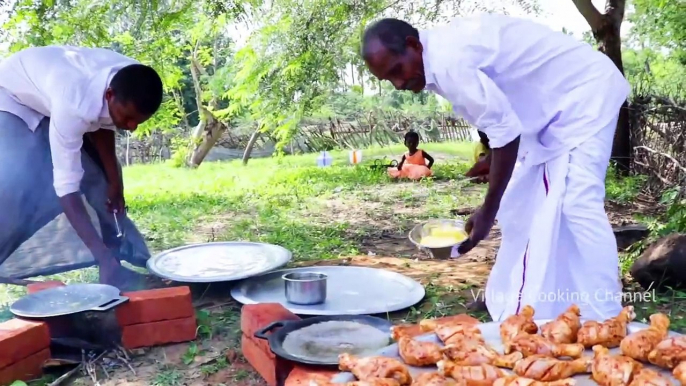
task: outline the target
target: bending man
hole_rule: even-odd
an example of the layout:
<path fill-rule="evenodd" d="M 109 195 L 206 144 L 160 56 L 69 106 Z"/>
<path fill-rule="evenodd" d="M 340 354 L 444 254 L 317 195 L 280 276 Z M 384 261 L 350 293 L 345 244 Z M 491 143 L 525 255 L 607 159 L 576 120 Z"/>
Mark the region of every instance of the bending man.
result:
<path fill-rule="evenodd" d="M 482 206 L 468 221 L 469 238 L 459 250 L 465 254 L 488 235 L 497 216 L 502 232 L 502 242 L 485 290 L 486 305 L 493 319 L 500 320 L 519 311 L 526 303 L 535 306 L 537 318 L 554 318 L 572 303 L 579 304 L 584 318 L 603 319 L 616 315 L 621 308 L 618 295 L 621 290 L 616 242 L 604 208 L 604 182 L 619 111 L 630 90 L 628 83 L 609 59 L 586 44 L 534 22 L 501 15 L 481 15 L 476 17 L 458 18 L 446 25 L 421 32 L 401 20 L 384 19 L 369 27 L 364 33 L 362 53 L 369 69 L 378 79 L 390 81 L 397 89 L 418 92 L 426 89 L 437 93 L 451 102 L 455 113 L 487 135 L 492 149 L 488 190 Z"/>
<path fill-rule="evenodd" d="M 135 275 L 120 266 L 120 259 L 125 259 L 137 265 L 144 265 L 149 254 L 141 236 L 126 216 L 121 171 L 115 152 L 115 128 L 133 131 L 157 111 L 162 101 L 163 87 L 160 77 L 153 69 L 112 51 L 103 49 L 51 46 L 25 49 L 0 62 L 0 154 L 4 159 L 0 164 L 0 207 L 0 272 L 6 279 L 57 273 L 92 265 L 94 261 L 99 265 L 100 282 L 120 286 Z M 82 242 L 70 242 L 61 239 L 53 232 L 37 247 L 20 258 L 8 258 L 25 242 L 54 220 L 62 211 Z M 97 216 L 101 237 L 84 205 L 82 193 Z M 117 230 L 114 215 L 118 218 L 121 234 Z M 78 253 L 85 243 L 88 251 Z"/>

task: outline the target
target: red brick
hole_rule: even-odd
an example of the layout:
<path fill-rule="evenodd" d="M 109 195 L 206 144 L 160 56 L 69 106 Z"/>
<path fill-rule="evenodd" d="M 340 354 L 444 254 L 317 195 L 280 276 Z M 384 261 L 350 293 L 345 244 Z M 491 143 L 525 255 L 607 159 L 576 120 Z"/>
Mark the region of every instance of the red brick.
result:
<path fill-rule="evenodd" d="M 0 324 L 0 369 L 4 368 L 12 364 L 39 352 L 44 349 L 49 347 L 50 343 L 50 336 L 48 327 L 46 323 L 29 321 L 15 318 Z"/>
<path fill-rule="evenodd" d="M 311 380 L 323 384 L 328 384 L 334 375 L 338 374 L 338 371 L 330 370 L 324 370 L 313 367 L 308 367 L 299 365 L 295 365 L 286 380 L 284 386 L 311 386 Z"/>
<path fill-rule="evenodd" d="M 186 318 L 154 322 L 127 326 L 122 327 L 122 344 L 125 348 L 130 349 L 155 346 L 164 344 L 184 342 L 194 340 L 196 337 L 197 324 L 194 316 Z"/>
<path fill-rule="evenodd" d="M 129 297 L 129 301 L 116 308 L 116 314 L 119 325 L 124 326 L 168 320 L 180 319 L 194 316 L 195 312 L 193 307 L 190 288 L 186 286 L 176 287 L 139 291 L 124 293 L 123 296 Z"/>
<path fill-rule="evenodd" d="M 7 367 L 0 369 L 0 385 L 4 386 L 9 385 L 15 381 L 19 380 L 24 381 L 29 381 L 41 377 L 43 364 L 50 359 L 50 351 L 48 347 Z"/>
<path fill-rule="evenodd" d="M 27 285 L 28 294 L 31 294 L 45 290 L 65 286 L 64 282 L 58 281 L 46 281 L 34 283 Z"/>
<path fill-rule="evenodd" d="M 242 353 L 248 362 L 266 382 L 270 386 L 283 385 L 283 381 L 287 378 L 293 367 L 292 362 L 274 356 L 270 351 L 265 351 L 262 345 L 258 345 L 259 341 L 243 334 L 241 341 L 241 347 Z"/>
<path fill-rule="evenodd" d="M 253 337 L 255 332 L 276 321 L 289 320 L 300 320 L 300 318 L 286 309 L 280 303 L 264 303 L 260 304 L 244 305 L 241 310 L 241 330 L 246 336 Z"/>

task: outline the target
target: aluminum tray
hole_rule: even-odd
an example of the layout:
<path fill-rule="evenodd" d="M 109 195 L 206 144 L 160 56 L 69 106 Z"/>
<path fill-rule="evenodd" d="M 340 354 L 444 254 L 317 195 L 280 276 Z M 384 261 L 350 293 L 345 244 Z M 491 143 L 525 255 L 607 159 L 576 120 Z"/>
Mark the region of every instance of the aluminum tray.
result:
<path fill-rule="evenodd" d="M 231 294 L 234 299 L 243 304 L 270 303 L 280 303 L 292 313 L 302 315 L 370 315 L 396 311 L 407 308 L 416 304 L 422 300 L 425 294 L 425 289 L 420 283 L 408 277 L 398 273 L 386 270 L 363 267 L 341 266 L 319 266 L 315 267 L 299 268 L 276 271 L 242 281 L 232 289 Z M 292 272 L 319 272 L 327 275 L 327 299 L 323 304 L 315 305 L 300 305 L 288 303 L 285 297 L 285 288 L 282 275 Z"/>
<path fill-rule="evenodd" d="M 160 277 L 178 282 L 197 283 L 206 283 L 230 281 L 235 281 L 262 274 L 281 267 L 289 262 L 292 257 L 291 252 L 282 247 L 269 244 L 249 242 L 214 242 L 183 246 L 160 253 L 148 260 L 147 267 L 152 273 Z"/>
<path fill-rule="evenodd" d="M 118 288 L 102 284 L 73 284 L 65 286 L 48 289 L 28 295 L 18 300 L 10 306 L 10 311 L 16 316 L 28 318 L 46 318 L 74 314 L 87 311 L 106 311 L 119 305 L 129 300 L 129 297 L 121 296 Z"/>
<path fill-rule="evenodd" d="M 488 323 L 482 323 L 478 325 L 486 342 L 494 348 L 498 352 L 502 353 L 504 349 L 499 333 L 500 322 L 492 322 Z M 379 351 L 376 355 L 394 358 L 402 360 L 399 355 L 397 344 L 393 344 Z M 590 374 L 582 374 L 573 377 L 577 382 L 576 386 L 595 386 L 598 384 L 590 378 Z M 346 372 L 342 372 L 332 378 L 332 383 L 342 383 L 351 382 L 356 380 L 352 373 Z M 436 366 L 422 368 L 418 367 L 409 366 L 410 372 L 413 377 L 422 373 L 436 371 Z M 434 333 L 429 333 L 416 338 L 417 340 L 434 342 L 443 345 Z M 647 328 L 648 325 L 641 323 L 631 323 L 628 327 L 629 334 Z M 666 371 L 651 365 L 645 365 L 646 367 L 654 369 L 665 375 L 672 381 L 675 386 L 680 383 L 675 380 L 670 371 Z M 537 320 L 536 323 L 539 326 L 551 320 Z M 611 354 L 619 354 L 619 348 L 610 349 Z M 592 350 L 588 349 L 585 354 L 587 356 L 593 356 Z M 671 331 L 670 336 L 682 335 Z M 504 371 L 513 374 L 508 369 Z"/>

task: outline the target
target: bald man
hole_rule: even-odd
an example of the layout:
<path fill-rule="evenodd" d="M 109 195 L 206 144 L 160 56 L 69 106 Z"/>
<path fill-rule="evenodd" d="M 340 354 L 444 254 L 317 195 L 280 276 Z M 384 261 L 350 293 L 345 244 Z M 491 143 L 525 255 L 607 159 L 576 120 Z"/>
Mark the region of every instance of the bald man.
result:
<path fill-rule="evenodd" d="M 616 242 L 604 208 L 604 182 L 619 111 L 630 90 L 628 82 L 606 56 L 572 37 L 530 21 L 501 15 L 487 14 L 473 17 L 458 18 L 445 25 L 421 32 L 402 20 L 384 19 L 368 27 L 363 36 L 362 54 L 371 73 L 381 80 L 388 80 L 399 90 L 435 92 L 450 101 L 456 114 L 487 135 L 491 149 L 488 190 L 482 206 L 468 220 L 469 239 L 459 249 L 465 254 L 488 235 L 497 217 L 502 233 L 502 242 L 483 297 L 492 318 L 497 321 L 517 312 L 526 304 L 534 306 L 538 319 L 554 318 L 573 303 L 578 304 L 585 318 L 603 319 L 615 316 L 620 310 L 621 286 Z"/>

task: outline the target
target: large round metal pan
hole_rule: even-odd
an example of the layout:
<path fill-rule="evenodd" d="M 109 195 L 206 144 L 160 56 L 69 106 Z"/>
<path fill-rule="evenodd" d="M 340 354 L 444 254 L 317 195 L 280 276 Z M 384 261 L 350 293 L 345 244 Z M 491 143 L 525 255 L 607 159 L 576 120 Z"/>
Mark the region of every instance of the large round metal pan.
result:
<path fill-rule="evenodd" d="M 10 311 L 16 316 L 28 318 L 46 318 L 74 314 L 87 311 L 106 311 L 129 300 L 128 297 L 121 296 L 118 288 L 112 286 L 100 284 L 74 284 L 66 286 L 49 289 L 28 295 L 18 300 L 10 306 Z"/>
<path fill-rule="evenodd" d="M 289 262 L 292 257 L 291 252 L 282 247 L 270 244 L 249 242 L 215 242 L 183 246 L 163 252 L 149 259 L 146 267 L 155 275 L 172 281 L 191 283 L 206 283 L 232 281 L 239 280 L 262 274 L 281 267 Z"/>
<path fill-rule="evenodd" d="M 295 321 L 278 321 L 270 324 L 259 331 L 255 332 L 254 336 L 259 339 L 267 340 L 271 350 L 274 354 L 284 359 L 303 364 L 325 366 L 338 366 L 338 361 L 315 360 L 311 360 L 294 355 L 286 351 L 283 346 L 283 342 L 288 334 L 293 332 L 318 323 L 333 321 L 346 321 L 358 323 L 373 327 L 389 335 L 389 343 L 390 341 L 390 330 L 392 325 L 389 321 L 379 318 L 367 316 L 347 315 L 338 315 L 334 316 L 321 316 Z"/>
<path fill-rule="evenodd" d="M 319 266 L 315 267 L 287 269 L 272 272 L 245 280 L 239 283 L 232 289 L 231 294 L 234 299 L 243 304 L 274 303 L 279 303 L 296 315 L 366 315 L 381 314 L 405 309 L 414 305 L 421 301 L 425 295 L 425 289 L 420 283 L 399 273 L 386 270 L 365 267 L 343 266 Z M 300 305 L 287 302 L 285 294 L 285 285 L 282 275 L 295 272 L 314 272 L 327 274 L 327 297 L 324 303 L 313 305 Z"/>

